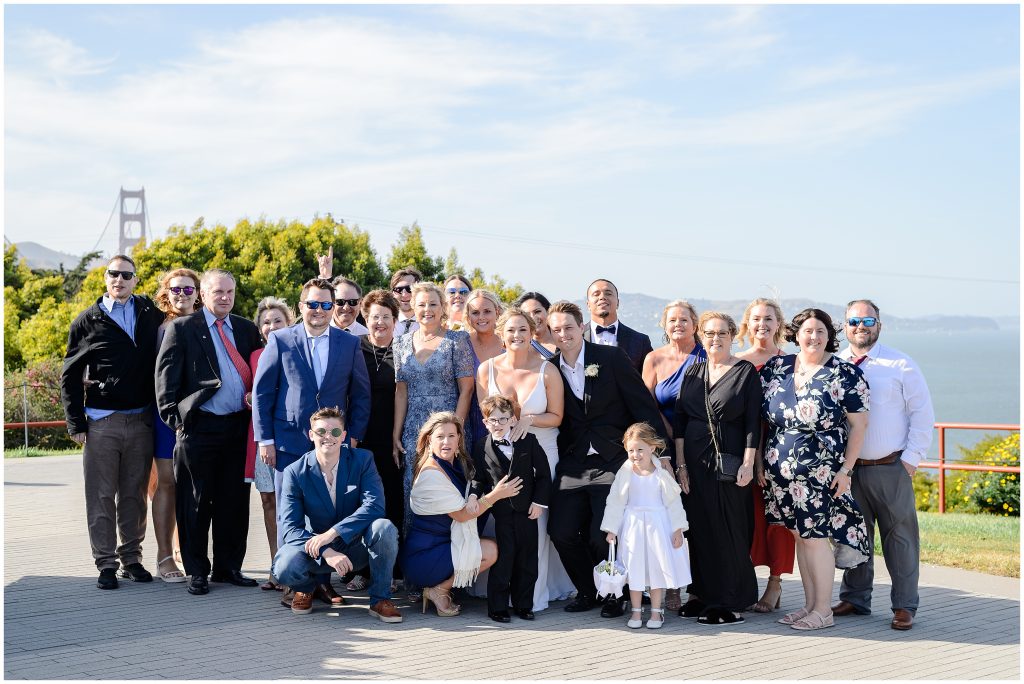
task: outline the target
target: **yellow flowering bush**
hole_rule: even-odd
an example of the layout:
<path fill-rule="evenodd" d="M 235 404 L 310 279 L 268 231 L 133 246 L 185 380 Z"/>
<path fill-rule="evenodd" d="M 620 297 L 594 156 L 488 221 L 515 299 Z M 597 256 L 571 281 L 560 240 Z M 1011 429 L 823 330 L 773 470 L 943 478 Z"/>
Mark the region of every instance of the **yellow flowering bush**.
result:
<path fill-rule="evenodd" d="M 947 471 L 946 486 L 946 510 L 973 513 L 985 512 L 1009 517 L 1020 515 L 1020 477 L 1013 473 L 958 471 Z M 1020 434 L 1015 432 L 1005 436 L 988 436 L 969 449 L 960 447 L 963 462 L 998 466 L 1020 466 Z M 914 488 L 918 511 L 938 511 L 938 476 L 919 471 L 914 478 Z"/>

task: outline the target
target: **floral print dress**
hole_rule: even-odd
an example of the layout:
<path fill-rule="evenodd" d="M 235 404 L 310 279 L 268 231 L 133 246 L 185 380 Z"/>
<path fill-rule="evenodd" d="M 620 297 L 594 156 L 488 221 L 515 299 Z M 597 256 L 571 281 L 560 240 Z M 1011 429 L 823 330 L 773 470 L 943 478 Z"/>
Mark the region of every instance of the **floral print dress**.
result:
<path fill-rule="evenodd" d="M 833 355 L 801 390 L 796 390 L 794 373 L 796 354 L 771 358 L 760 371 L 764 394 L 762 413 L 769 426 L 764 458 L 767 481 L 765 492 L 766 517 L 770 524 L 781 524 L 808 539 L 829 538 L 835 547 L 838 567 L 853 567 L 867 559 L 869 541 L 864 520 L 850 492 L 834 499 L 831 481 L 844 461 L 848 435 L 846 413 L 867 412 L 869 399 L 869 389 L 861 369 Z"/>

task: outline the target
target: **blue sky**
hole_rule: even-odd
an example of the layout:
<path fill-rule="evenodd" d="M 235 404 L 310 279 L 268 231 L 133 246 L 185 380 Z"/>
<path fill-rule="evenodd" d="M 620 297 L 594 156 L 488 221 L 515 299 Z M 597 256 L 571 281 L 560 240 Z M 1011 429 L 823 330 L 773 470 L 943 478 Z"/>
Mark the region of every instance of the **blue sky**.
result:
<path fill-rule="evenodd" d="M 769 294 L 837 302 L 867 295 L 895 314 L 965 313 L 1015 315 L 1019 306 L 1019 8 L 1015 6 L 173 6 L 5 6 L 5 235 L 13 241 L 32 240 L 78 254 L 96 245 L 120 187 L 146 187 L 153 232 L 203 217 L 232 224 L 240 217 L 301 218 L 330 212 L 368 230 L 379 253 L 385 256 L 401 225 L 418 220 L 434 254 L 456 247 L 462 261 L 555 297 L 577 298 L 595 274 L 611 276 L 623 290 L 667 297 L 747 298 Z M 100 248 L 114 248 L 116 219 Z"/>

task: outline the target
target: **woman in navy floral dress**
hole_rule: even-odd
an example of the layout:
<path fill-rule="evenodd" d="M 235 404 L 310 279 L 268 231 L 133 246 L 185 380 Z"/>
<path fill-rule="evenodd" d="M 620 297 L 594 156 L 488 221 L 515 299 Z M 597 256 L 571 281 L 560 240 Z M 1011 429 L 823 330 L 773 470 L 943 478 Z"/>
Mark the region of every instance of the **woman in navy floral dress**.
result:
<path fill-rule="evenodd" d="M 768 485 L 765 492 L 766 514 L 769 524 L 782 524 L 795 534 L 797 557 L 805 593 L 805 606 L 778 621 L 799 630 L 819 629 L 833 625 L 830 607 L 835 567 L 853 567 L 866 560 L 869 542 L 863 518 L 850 492 L 850 473 L 859 455 L 867 426 L 869 390 L 861 369 L 832 355 L 838 348 L 837 332 L 828 314 L 818 309 L 806 309 L 793 318 L 789 337 L 800 346 L 799 354 L 774 357 L 766 363 L 760 374 L 764 388 L 763 415 L 769 426 L 764 458 Z"/>

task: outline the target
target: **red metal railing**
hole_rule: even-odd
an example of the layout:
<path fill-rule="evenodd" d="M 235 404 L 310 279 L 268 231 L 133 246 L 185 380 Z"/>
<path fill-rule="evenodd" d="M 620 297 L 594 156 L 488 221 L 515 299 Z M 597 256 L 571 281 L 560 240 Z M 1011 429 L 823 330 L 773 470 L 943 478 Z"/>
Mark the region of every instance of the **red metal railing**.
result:
<path fill-rule="evenodd" d="M 924 468 L 937 469 L 939 473 L 938 490 L 938 501 L 939 513 L 945 513 L 946 495 L 946 470 L 953 470 L 991 472 L 1014 473 L 1019 475 L 1021 471 L 1021 466 L 1001 466 L 978 464 L 971 464 L 955 462 L 951 463 L 946 462 L 945 436 L 946 430 L 956 429 L 979 430 L 1014 431 L 1020 431 L 1020 424 L 945 423 L 936 423 L 934 427 L 938 430 L 939 462 L 923 461 L 918 466 Z"/>

